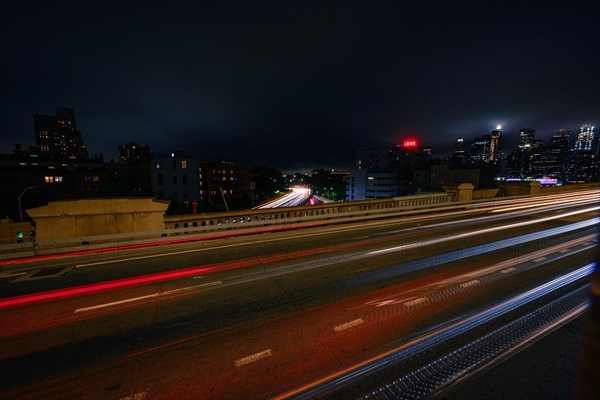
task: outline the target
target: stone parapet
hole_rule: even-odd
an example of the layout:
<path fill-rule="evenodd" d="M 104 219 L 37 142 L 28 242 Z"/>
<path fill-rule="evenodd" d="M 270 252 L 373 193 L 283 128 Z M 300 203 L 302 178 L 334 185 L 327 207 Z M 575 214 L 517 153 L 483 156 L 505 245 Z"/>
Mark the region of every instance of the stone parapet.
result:
<path fill-rule="evenodd" d="M 164 201 L 157 201 L 150 198 L 107 198 L 105 199 L 93 199 L 71 200 L 52 202 L 45 206 L 27 210 L 28 215 L 34 220 L 38 234 L 37 241 L 43 241 L 123 233 L 154 231 L 165 228 L 164 215 L 169 203 Z"/>

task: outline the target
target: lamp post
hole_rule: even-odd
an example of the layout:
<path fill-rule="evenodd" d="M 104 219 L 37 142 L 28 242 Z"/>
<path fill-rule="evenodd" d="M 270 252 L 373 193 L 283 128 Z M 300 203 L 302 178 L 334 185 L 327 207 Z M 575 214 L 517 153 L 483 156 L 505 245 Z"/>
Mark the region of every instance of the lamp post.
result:
<path fill-rule="evenodd" d="M 34 186 L 30 186 L 26 188 L 18 195 L 17 199 L 18 199 L 19 214 L 20 218 L 20 222 L 23 222 L 22 208 L 21 203 L 21 198 L 25 193 L 26 191 L 31 189 L 35 189 L 35 187 Z"/>

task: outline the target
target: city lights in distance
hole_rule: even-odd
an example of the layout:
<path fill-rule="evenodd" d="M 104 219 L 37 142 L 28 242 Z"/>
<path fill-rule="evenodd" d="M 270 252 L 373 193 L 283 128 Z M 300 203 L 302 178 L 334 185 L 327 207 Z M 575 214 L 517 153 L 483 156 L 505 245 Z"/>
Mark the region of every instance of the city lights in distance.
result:
<path fill-rule="evenodd" d="M 416 139 L 411 138 L 409 139 L 405 139 L 403 142 L 403 147 L 408 148 L 414 148 L 418 146 L 418 143 Z"/>

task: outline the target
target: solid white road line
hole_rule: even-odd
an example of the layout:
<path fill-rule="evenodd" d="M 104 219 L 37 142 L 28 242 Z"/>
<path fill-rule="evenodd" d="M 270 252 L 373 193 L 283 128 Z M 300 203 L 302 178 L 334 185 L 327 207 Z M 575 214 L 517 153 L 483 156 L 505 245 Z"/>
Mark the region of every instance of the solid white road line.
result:
<path fill-rule="evenodd" d="M 76 309 L 73 313 L 76 313 L 95 310 L 128 303 L 163 296 L 186 291 L 203 287 L 216 286 L 222 284 L 222 281 L 216 281 L 203 284 L 162 292 L 127 299 L 108 303 Z"/>

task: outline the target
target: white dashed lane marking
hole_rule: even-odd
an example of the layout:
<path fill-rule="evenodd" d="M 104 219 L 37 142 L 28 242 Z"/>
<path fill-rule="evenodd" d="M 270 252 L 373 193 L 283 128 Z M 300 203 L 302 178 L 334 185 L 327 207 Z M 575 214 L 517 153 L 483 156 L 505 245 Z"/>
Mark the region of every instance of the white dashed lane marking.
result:
<path fill-rule="evenodd" d="M 468 287 L 472 286 L 480 282 L 478 279 L 474 279 L 460 284 L 460 286 L 465 288 Z"/>
<path fill-rule="evenodd" d="M 413 300 L 403 303 L 404 306 L 409 307 L 423 303 L 429 300 L 427 297 L 420 297 Z"/>
<path fill-rule="evenodd" d="M 260 360 L 268 357 L 272 356 L 272 349 L 268 349 L 239 359 L 234 362 L 234 363 L 236 367 L 240 367 Z"/>
<path fill-rule="evenodd" d="M 337 333 L 364 323 L 364 319 L 363 321 L 361 318 L 351 321 L 338 325 L 333 328 Z"/>

